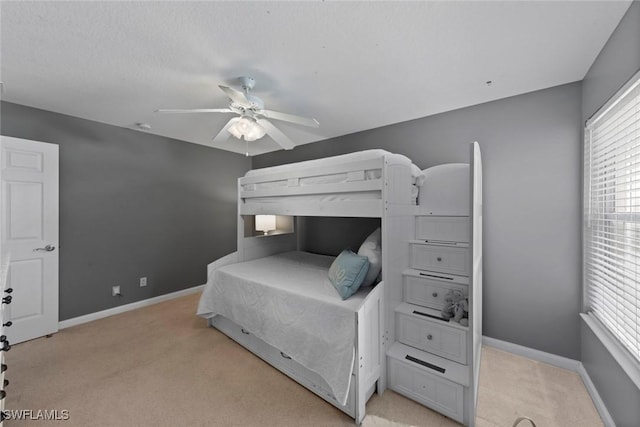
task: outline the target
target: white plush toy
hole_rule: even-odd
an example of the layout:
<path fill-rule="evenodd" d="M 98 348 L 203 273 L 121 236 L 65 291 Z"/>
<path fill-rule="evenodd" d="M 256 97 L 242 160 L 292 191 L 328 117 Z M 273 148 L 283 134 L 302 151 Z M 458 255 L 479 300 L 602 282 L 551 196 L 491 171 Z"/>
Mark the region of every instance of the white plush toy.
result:
<path fill-rule="evenodd" d="M 457 322 L 464 326 L 468 326 L 468 297 L 459 290 L 455 289 L 450 289 L 444 297 L 445 303 L 441 313 L 443 318 Z"/>

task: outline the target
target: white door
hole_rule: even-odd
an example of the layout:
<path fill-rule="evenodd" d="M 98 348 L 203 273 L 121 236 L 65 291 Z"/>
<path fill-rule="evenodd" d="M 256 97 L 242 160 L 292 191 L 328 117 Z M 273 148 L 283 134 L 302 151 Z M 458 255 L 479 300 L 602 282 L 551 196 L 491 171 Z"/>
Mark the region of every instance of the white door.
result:
<path fill-rule="evenodd" d="M 1 218 L 2 253 L 10 257 L 7 287 L 13 288 L 12 300 L 8 308 L 13 325 L 5 330 L 8 339 L 13 344 L 57 332 L 58 328 L 58 241 L 59 234 L 58 213 L 58 145 L 2 136 L 1 141 L 1 179 L 2 183 Z"/>

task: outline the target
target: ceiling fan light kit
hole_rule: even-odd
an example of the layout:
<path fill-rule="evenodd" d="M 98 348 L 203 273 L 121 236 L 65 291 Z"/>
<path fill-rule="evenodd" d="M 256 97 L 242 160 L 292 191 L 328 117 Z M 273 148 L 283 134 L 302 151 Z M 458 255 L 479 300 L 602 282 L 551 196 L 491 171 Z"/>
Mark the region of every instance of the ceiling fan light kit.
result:
<path fill-rule="evenodd" d="M 242 116 L 241 118 L 233 123 L 232 126 L 227 129 L 229 133 L 238 139 L 243 139 L 250 142 L 261 138 L 265 136 L 266 132 L 261 126 L 256 123 L 255 119 L 247 116 Z"/>
<path fill-rule="evenodd" d="M 240 77 L 240 81 L 243 92 L 219 84 L 219 88 L 230 98 L 228 108 L 216 109 L 172 109 L 156 110 L 156 112 L 171 113 L 234 113 L 240 116 L 231 118 L 227 123 L 213 139 L 213 143 L 220 143 L 226 140 L 230 134 L 236 138 L 248 141 L 254 141 L 268 135 L 279 145 L 285 149 L 292 149 L 297 145 L 267 119 L 278 120 L 315 128 L 319 127 L 318 121 L 312 118 L 307 118 L 285 113 L 264 109 L 264 102 L 256 96 L 248 94 L 255 85 L 255 80 L 251 77 Z"/>

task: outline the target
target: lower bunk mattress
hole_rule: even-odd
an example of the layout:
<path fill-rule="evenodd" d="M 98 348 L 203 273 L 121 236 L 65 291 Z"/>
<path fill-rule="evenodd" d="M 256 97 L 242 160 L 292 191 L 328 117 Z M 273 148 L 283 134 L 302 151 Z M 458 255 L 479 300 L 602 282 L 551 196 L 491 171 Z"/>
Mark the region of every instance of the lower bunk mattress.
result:
<path fill-rule="evenodd" d="M 361 289 L 348 299 L 343 301 L 328 279 L 328 270 L 335 257 L 320 255 L 297 251 L 293 251 L 221 267 L 211 272 L 199 303 L 197 314 L 206 318 L 221 315 L 240 325 L 258 338 L 282 351 L 306 368 L 318 374 L 326 381 L 337 401 L 343 405 L 347 403 L 355 356 L 355 344 L 357 325 L 357 313 L 364 302 L 371 288 Z"/>

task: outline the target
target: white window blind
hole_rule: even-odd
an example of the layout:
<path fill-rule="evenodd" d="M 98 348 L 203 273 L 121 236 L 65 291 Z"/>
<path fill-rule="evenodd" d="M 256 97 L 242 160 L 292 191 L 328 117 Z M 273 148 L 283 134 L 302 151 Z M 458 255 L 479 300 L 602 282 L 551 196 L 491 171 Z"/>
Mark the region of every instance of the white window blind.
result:
<path fill-rule="evenodd" d="M 640 362 L 640 109 L 640 72 L 623 89 L 588 122 L 585 129 L 584 224 L 584 300 L 586 307 L 620 342 Z"/>

